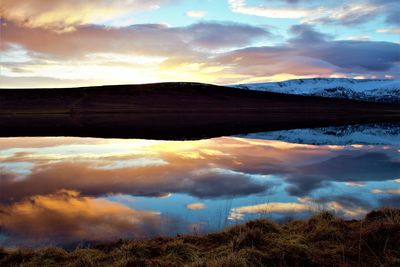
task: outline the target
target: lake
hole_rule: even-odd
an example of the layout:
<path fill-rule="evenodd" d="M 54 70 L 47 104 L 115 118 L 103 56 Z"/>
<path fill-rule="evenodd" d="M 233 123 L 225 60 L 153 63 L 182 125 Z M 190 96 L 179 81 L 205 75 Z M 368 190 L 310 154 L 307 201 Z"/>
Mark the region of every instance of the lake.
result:
<path fill-rule="evenodd" d="M 321 210 L 328 210 L 345 219 L 360 218 L 372 209 L 380 207 L 400 207 L 400 124 L 371 124 L 244 134 L 192 141 L 169 141 L 134 139 L 114 139 L 63 137 L 16 137 L 0 138 L 0 246 L 36 246 L 59 245 L 67 247 L 128 238 L 145 238 L 163 235 L 173 236 L 177 234 L 200 234 L 214 231 L 255 218 L 268 218 L 281 221 L 307 217 Z"/>

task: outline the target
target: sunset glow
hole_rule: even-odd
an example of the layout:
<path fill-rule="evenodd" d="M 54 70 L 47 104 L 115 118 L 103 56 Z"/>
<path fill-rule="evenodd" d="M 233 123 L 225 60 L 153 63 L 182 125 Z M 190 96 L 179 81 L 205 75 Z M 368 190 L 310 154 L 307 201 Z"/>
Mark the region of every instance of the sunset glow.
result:
<path fill-rule="evenodd" d="M 399 6 L 397 1 L 368 0 L 335 1 L 233 0 L 200 1 L 152 0 L 148 1 L 132 0 L 107 1 L 103 0 L 66 1 L 62 0 L 3 0 L 1 11 L 1 87 L 58 87 L 115 84 L 146 83 L 168 81 L 192 81 L 219 84 L 227 84 L 249 82 L 278 81 L 295 78 L 323 77 L 400 78 Z"/>

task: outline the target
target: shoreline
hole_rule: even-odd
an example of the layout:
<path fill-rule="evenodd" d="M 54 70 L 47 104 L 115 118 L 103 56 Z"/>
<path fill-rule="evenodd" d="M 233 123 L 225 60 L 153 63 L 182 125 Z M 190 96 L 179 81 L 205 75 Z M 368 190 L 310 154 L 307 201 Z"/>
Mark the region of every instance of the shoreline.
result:
<path fill-rule="evenodd" d="M 220 232 L 203 235 L 189 235 L 173 237 L 162 237 L 146 240 L 120 240 L 116 242 L 100 244 L 89 248 L 78 248 L 68 251 L 58 247 L 52 247 L 33 249 L 21 249 L 10 252 L 0 248 L 0 265 L 5 266 L 124 266 L 263 266 L 393 266 L 400 263 L 400 209 L 391 209 L 387 208 L 369 212 L 362 220 L 343 220 L 327 212 L 321 212 L 308 219 L 290 221 L 280 224 L 264 219 L 253 220 L 246 223 L 234 226 Z"/>

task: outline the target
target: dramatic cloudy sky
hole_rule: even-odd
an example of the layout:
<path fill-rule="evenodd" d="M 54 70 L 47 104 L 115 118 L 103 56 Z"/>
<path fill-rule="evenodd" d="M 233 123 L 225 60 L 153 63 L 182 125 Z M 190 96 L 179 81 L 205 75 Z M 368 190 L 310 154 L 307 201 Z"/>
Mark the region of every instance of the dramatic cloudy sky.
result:
<path fill-rule="evenodd" d="M 220 84 L 265 81 L 276 81 L 300 77 L 317 77 L 400 78 L 400 4 L 397 0 L 172 0 L 3 0 L 0 11 L 1 21 L 1 87 L 53 87 L 169 81 L 194 81 Z"/>

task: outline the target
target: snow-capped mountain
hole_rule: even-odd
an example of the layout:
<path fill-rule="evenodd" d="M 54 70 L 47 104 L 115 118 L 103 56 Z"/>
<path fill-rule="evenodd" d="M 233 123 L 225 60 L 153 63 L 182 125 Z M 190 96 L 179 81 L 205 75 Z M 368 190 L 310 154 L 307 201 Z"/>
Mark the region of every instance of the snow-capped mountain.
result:
<path fill-rule="evenodd" d="M 368 145 L 400 145 L 400 123 L 386 123 L 382 124 L 373 124 L 351 125 L 335 127 L 329 127 L 310 129 L 299 129 L 258 133 L 254 133 L 243 135 L 237 135 L 239 137 L 255 139 L 276 140 L 294 143 L 316 145 L 351 145 L 355 144 Z"/>
<path fill-rule="evenodd" d="M 290 94 L 314 96 L 344 98 L 368 101 L 377 102 L 381 102 L 400 103 L 400 79 L 395 80 L 383 79 L 360 79 L 338 78 L 312 78 L 310 79 L 297 79 L 280 82 L 256 83 L 249 84 L 229 85 L 228 86 L 242 89 L 264 91 Z"/>

